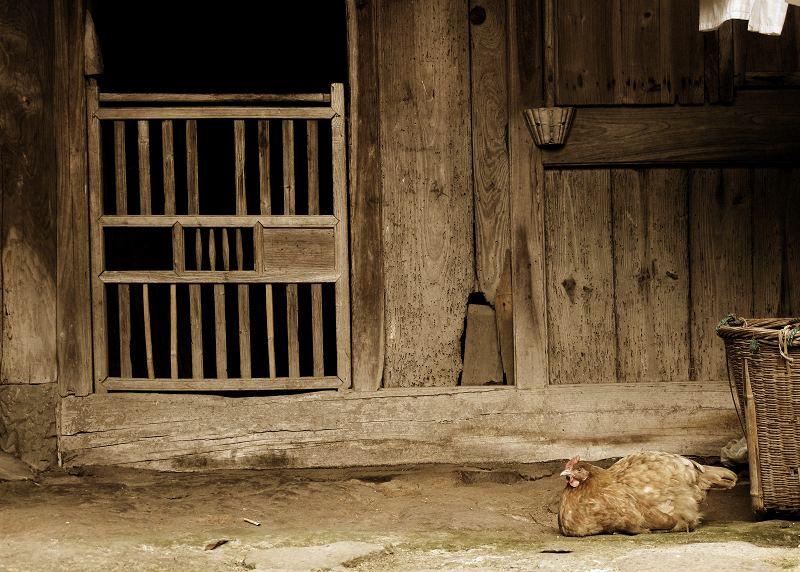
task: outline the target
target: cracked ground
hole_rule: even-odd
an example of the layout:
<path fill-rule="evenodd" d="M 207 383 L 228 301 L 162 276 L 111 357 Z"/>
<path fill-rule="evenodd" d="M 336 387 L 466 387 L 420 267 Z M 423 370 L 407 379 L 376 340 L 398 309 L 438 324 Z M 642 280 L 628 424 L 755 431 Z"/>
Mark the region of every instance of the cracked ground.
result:
<path fill-rule="evenodd" d="M 559 536 L 555 516 L 563 483 L 559 463 L 510 467 L 433 467 L 332 470 L 169 473 L 93 467 L 76 473 L 54 472 L 39 475 L 36 481 L 0 483 L 0 570 L 230 570 L 265 569 L 438 570 L 783 570 L 800 569 L 800 523 L 778 520 L 755 522 L 750 515 L 747 482 L 730 491 L 711 494 L 706 504 L 707 521 L 696 532 L 573 539 Z M 321 550 L 328 559 L 317 559 Z"/>

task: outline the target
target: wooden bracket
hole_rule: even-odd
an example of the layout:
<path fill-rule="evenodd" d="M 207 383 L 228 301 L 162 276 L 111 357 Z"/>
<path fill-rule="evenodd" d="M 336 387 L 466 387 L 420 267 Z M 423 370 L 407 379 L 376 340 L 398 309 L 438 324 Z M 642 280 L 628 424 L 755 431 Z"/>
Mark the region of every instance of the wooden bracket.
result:
<path fill-rule="evenodd" d="M 526 109 L 523 113 L 528 127 L 537 147 L 555 147 L 565 145 L 575 114 L 575 107 L 543 107 Z"/>

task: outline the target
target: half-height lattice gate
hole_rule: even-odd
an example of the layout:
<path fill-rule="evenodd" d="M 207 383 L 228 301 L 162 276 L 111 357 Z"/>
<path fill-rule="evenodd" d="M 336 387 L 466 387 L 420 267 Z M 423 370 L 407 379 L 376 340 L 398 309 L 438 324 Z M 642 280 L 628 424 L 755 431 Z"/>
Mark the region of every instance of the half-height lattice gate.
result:
<path fill-rule="evenodd" d="M 127 94 L 99 93 L 94 83 L 89 88 L 89 161 L 95 390 L 160 391 L 211 391 L 339 388 L 349 386 L 350 352 L 343 85 L 334 83 L 329 94 L 269 95 Z"/>

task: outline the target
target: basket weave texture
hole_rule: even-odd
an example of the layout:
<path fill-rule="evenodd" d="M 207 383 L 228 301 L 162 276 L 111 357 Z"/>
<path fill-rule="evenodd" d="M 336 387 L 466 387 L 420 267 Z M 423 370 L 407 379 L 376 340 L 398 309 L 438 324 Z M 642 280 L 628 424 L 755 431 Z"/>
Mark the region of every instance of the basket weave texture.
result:
<path fill-rule="evenodd" d="M 755 512 L 782 511 L 800 512 L 800 318 L 780 318 L 746 319 L 729 316 L 717 327 L 717 334 L 724 339 L 730 380 L 735 386 L 737 409 L 743 422 L 748 443 L 752 502 Z"/>

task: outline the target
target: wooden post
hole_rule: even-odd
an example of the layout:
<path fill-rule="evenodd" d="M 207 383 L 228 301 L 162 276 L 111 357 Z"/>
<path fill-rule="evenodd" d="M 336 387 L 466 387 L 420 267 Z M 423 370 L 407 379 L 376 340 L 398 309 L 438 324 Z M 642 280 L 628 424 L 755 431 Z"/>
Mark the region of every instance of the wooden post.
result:
<path fill-rule="evenodd" d="M 251 377 L 250 323 L 250 311 L 249 286 L 245 284 L 238 284 L 238 315 L 239 339 L 240 377 L 245 378 Z M 234 123 L 235 155 L 236 215 L 247 215 L 245 179 L 245 122 L 237 119 Z M 242 233 L 241 228 L 235 228 L 235 234 L 237 261 L 237 270 L 243 270 Z"/>
<path fill-rule="evenodd" d="M 284 209 L 284 215 L 295 215 L 295 185 L 294 124 L 293 120 L 284 120 L 282 124 L 283 144 Z M 286 284 L 287 340 L 289 377 L 299 377 L 299 351 L 298 328 L 298 295 L 297 284 Z"/>
<path fill-rule="evenodd" d="M 56 197 L 57 227 L 56 316 L 56 342 L 59 390 L 62 397 L 70 394 L 85 396 L 92 392 L 93 381 L 92 364 L 92 341 L 90 283 L 90 261 L 87 183 L 87 126 L 85 69 L 83 20 L 86 12 L 83 1 L 56 0 L 53 8 L 55 38 L 54 93 L 54 107 L 56 130 L 56 160 L 58 173 Z"/>
<path fill-rule="evenodd" d="M 201 286 L 197 284 L 189 284 L 190 306 L 190 323 L 192 354 L 192 379 L 200 379 L 204 378 L 203 359 L 203 340 L 202 317 Z M 195 120 L 186 120 L 186 150 L 188 202 L 188 214 L 199 214 L 198 157 L 197 126 Z M 202 266 L 202 236 L 198 227 L 195 231 L 195 269 L 200 270 Z"/>
<path fill-rule="evenodd" d="M 375 1 L 362 2 L 347 0 L 347 8 L 350 86 L 349 130 L 351 246 L 352 272 L 351 276 L 352 292 L 351 322 L 352 326 L 352 387 L 358 391 L 375 391 L 381 386 L 384 363 L 384 268 L 382 234 L 382 189 L 381 170 L 377 49 L 377 10 Z"/>
<path fill-rule="evenodd" d="M 307 124 L 308 188 L 308 215 L 319 215 L 319 174 L 318 123 L 310 120 Z M 311 284 L 312 345 L 313 349 L 313 375 L 318 376 L 324 375 L 323 344 L 322 297 L 321 284 Z"/>

